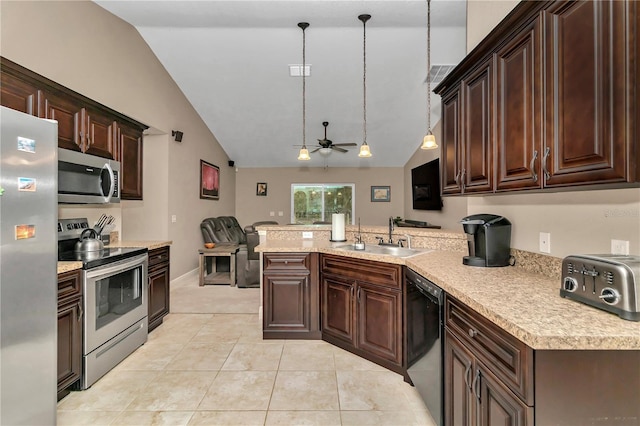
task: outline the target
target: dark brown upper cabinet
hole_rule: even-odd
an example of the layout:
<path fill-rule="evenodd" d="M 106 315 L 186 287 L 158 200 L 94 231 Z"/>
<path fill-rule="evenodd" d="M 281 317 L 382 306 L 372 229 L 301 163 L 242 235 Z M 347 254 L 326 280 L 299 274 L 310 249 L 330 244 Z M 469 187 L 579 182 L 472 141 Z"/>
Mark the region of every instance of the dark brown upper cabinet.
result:
<path fill-rule="evenodd" d="M 640 180 L 637 120 L 640 116 L 637 98 L 638 68 L 638 6 L 635 1 L 569 1 L 522 2 L 433 90 L 442 96 L 443 143 L 442 160 L 442 191 L 444 195 L 502 192 L 529 189 L 568 189 L 580 187 L 591 189 L 637 186 Z"/>
<path fill-rule="evenodd" d="M 146 126 L 103 105 L 4 58 L 0 58 L 0 92 L 2 105 L 38 117 L 58 121 L 58 147 L 116 160 L 121 163 L 121 199 L 142 200 L 142 134 Z"/>

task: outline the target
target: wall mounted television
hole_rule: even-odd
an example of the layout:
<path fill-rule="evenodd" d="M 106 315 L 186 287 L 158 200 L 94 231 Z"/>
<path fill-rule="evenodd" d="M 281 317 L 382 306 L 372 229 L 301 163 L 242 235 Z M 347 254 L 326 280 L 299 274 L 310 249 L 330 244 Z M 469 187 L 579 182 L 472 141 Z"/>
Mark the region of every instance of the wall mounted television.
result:
<path fill-rule="evenodd" d="M 412 169 L 411 175 L 412 179 L 412 184 L 413 210 L 442 210 L 442 201 L 440 191 L 440 174 L 439 159 L 436 159 Z"/>

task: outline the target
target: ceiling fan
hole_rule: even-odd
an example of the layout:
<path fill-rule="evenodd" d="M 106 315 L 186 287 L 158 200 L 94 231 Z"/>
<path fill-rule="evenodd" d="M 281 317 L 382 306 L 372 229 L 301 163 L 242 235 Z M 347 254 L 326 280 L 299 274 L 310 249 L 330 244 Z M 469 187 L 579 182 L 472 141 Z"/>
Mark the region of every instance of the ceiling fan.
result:
<path fill-rule="evenodd" d="M 325 121 L 321 124 L 324 126 L 324 139 L 317 139 L 320 146 L 312 151 L 310 152 L 313 153 L 318 151 L 322 154 L 328 155 L 333 150 L 345 153 L 349 151 L 341 147 L 350 146 L 357 146 L 357 143 L 344 143 L 334 144 L 331 140 L 327 139 L 327 127 L 330 123 Z"/>

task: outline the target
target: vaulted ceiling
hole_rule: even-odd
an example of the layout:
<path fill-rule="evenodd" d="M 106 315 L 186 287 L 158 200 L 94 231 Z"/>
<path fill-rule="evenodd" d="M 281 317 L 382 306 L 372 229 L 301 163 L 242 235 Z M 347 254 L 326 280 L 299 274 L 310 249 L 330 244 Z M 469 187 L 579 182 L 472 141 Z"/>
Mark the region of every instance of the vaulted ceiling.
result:
<path fill-rule="evenodd" d="M 418 147 L 426 130 L 427 76 L 426 64 L 427 37 L 426 22 L 427 8 L 425 0 L 339 0 L 155 1 L 138 0 L 130 1 L 96 0 L 97 4 L 135 26 L 225 150 L 238 167 L 402 167 Z M 363 25 L 356 17 L 364 12 L 373 16 L 366 26 L 366 99 L 367 137 L 373 156 L 366 159 L 357 157 L 358 147 L 351 147 L 347 153 L 333 152 L 326 156 L 317 151 L 308 162 L 297 161 L 297 154 L 303 139 L 302 120 L 302 77 L 289 77 L 289 65 L 302 64 L 302 31 L 296 24 L 307 21 L 310 25 L 306 32 L 306 63 L 311 65 L 311 75 L 306 78 L 306 143 L 312 151 L 324 135 L 323 121 L 329 121 L 327 137 L 335 143 L 363 143 Z M 456 64 L 465 56 L 466 0 L 433 0 L 431 4 L 431 64 Z M 440 118 L 439 98 L 432 94 L 432 124 Z"/>

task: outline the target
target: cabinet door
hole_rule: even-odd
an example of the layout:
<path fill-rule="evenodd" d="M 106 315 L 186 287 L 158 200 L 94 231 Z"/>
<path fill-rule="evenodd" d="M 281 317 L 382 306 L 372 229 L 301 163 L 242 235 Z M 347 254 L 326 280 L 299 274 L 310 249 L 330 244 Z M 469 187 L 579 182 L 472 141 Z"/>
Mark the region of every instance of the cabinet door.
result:
<path fill-rule="evenodd" d="M 460 103 L 459 90 L 442 97 L 442 132 L 443 136 L 441 156 L 442 174 L 442 194 L 459 194 L 461 191 L 461 183 L 460 178 L 462 157 L 460 123 Z"/>
<path fill-rule="evenodd" d="M 263 331 L 311 331 L 309 273 L 305 274 L 265 274 L 263 278 L 264 292 L 264 300 Z"/>
<path fill-rule="evenodd" d="M 401 293 L 397 291 L 387 290 L 380 287 L 359 284 L 357 290 L 357 347 L 375 356 L 389 360 L 397 364 L 401 364 L 402 346 L 402 316 Z"/>
<path fill-rule="evenodd" d="M 40 91 L 35 87 L 3 71 L 0 75 L 0 97 L 1 105 L 13 109 L 17 110 L 30 115 L 38 116 L 39 112 Z"/>
<path fill-rule="evenodd" d="M 58 320 L 57 324 L 58 344 L 57 362 L 58 380 L 58 391 L 62 390 L 72 384 L 80 378 L 82 366 L 82 300 L 78 298 L 58 307 Z"/>
<path fill-rule="evenodd" d="M 149 281 L 148 312 L 148 331 L 152 330 L 162 323 L 162 318 L 169 313 L 170 304 L 169 271 L 169 267 L 167 263 L 166 265 L 150 269 L 148 277 Z"/>
<path fill-rule="evenodd" d="M 496 73 L 497 88 L 496 113 L 497 130 L 496 135 L 497 163 L 496 167 L 497 179 L 496 190 L 511 190 L 527 188 L 541 188 L 543 180 L 540 174 L 542 154 L 541 99 L 541 76 L 539 19 L 537 19 L 497 52 Z"/>
<path fill-rule="evenodd" d="M 488 370 L 483 364 L 478 362 L 476 368 L 474 379 L 476 397 L 478 401 L 477 425 L 482 426 L 502 425 L 517 426 L 525 426 L 533 424 L 533 407 L 528 407 L 494 376 Z"/>
<path fill-rule="evenodd" d="M 85 116 L 83 121 L 84 127 L 83 131 L 84 141 L 84 151 L 89 154 L 111 159 L 115 159 L 115 150 L 117 131 L 117 123 L 113 119 L 89 110 L 84 110 Z"/>
<path fill-rule="evenodd" d="M 627 50 L 632 44 L 629 32 L 629 2 L 617 1 L 581 1 L 577 2 L 557 2 L 544 12 L 545 20 L 545 61 L 547 65 L 545 78 L 546 142 L 543 164 L 547 171 L 545 183 L 546 187 L 614 182 L 625 182 L 627 178 L 627 146 L 634 143 L 630 115 L 632 99 L 635 94 L 627 82 L 636 80 L 633 62 Z"/>
<path fill-rule="evenodd" d="M 142 200 L 143 196 L 143 140 L 141 131 L 121 124 L 119 131 L 119 146 L 116 159 L 121 162 L 121 198 L 131 200 Z"/>
<path fill-rule="evenodd" d="M 464 148 L 462 167 L 460 178 L 463 193 L 482 192 L 488 192 L 493 189 L 492 174 L 493 163 L 492 159 L 494 124 L 492 84 L 492 63 L 489 59 L 485 64 L 480 67 L 467 78 L 463 82 L 461 87 L 463 99 L 462 123 L 464 131 L 462 139 L 462 144 Z"/>
<path fill-rule="evenodd" d="M 354 325 L 355 319 L 353 299 L 355 291 L 355 283 L 332 277 L 322 276 L 322 334 L 336 337 L 355 345 L 355 334 Z"/>
<path fill-rule="evenodd" d="M 472 393 L 471 388 L 473 373 L 473 356 L 447 329 L 445 333 L 444 354 L 444 413 L 445 425 L 450 426 L 469 426 L 473 425 L 476 400 Z"/>
<path fill-rule="evenodd" d="M 76 151 L 83 151 L 84 147 L 81 135 L 82 127 L 82 108 L 64 97 L 56 94 L 45 92 L 43 105 L 44 111 L 43 118 L 51 119 L 58 121 L 58 147 Z"/>

